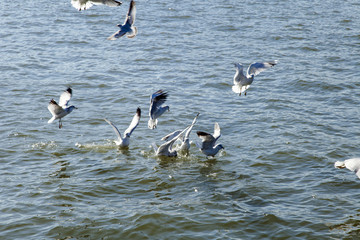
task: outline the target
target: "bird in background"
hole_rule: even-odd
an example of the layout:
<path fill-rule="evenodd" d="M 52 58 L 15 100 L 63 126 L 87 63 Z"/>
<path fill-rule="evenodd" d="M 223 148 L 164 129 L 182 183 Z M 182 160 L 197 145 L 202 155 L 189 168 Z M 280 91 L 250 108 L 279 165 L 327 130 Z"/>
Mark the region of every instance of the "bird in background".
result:
<path fill-rule="evenodd" d="M 121 5 L 122 3 L 123 2 L 112 0 L 71 0 L 71 5 L 79 11 L 88 9 L 94 5 L 106 5 L 112 7 L 116 7 Z"/>
<path fill-rule="evenodd" d="M 216 142 L 220 137 L 221 136 L 220 127 L 218 123 L 215 123 L 214 128 L 214 134 L 212 135 L 208 133 L 200 131 L 197 131 L 197 133 L 198 137 L 202 139 L 202 143 L 199 145 L 197 146 L 199 147 L 201 152 L 207 156 L 215 156 L 218 152 L 220 149 L 224 149 L 224 147 L 220 144 L 215 145 Z"/>
<path fill-rule="evenodd" d="M 360 180 L 360 158 L 351 158 L 353 159 L 348 159 L 344 161 L 338 161 L 334 163 L 335 168 L 346 168 L 355 173 Z"/>
<path fill-rule="evenodd" d="M 190 134 L 195 124 L 200 113 L 197 113 L 192 123 L 187 129 L 185 133 L 182 137 L 181 137 L 177 139 L 181 140 L 181 144 L 178 146 L 176 148 L 177 151 L 183 153 L 188 154 L 190 147 Z M 183 130 L 178 130 L 171 133 L 169 134 L 161 139 L 161 140 L 166 141 L 168 141 L 179 135 L 182 131 Z"/>
<path fill-rule="evenodd" d="M 69 106 L 68 104 L 72 96 L 72 89 L 69 87 L 67 90 L 62 93 L 59 100 L 59 104 L 53 99 L 51 99 L 48 105 L 48 109 L 52 115 L 52 118 L 47 122 L 51 124 L 54 120 L 59 119 L 59 128 L 62 128 L 62 118 L 71 113 L 74 109 L 78 109 L 73 105 Z"/>
<path fill-rule="evenodd" d="M 148 121 L 148 128 L 150 129 L 154 129 L 157 127 L 158 119 L 166 110 L 169 111 L 169 106 L 166 106 L 162 107 L 162 106 L 165 102 L 167 99 L 168 94 L 162 90 L 159 90 L 157 91 L 151 95 L 150 100 L 149 116 L 150 118 Z"/>
<path fill-rule="evenodd" d="M 135 130 L 139 123 L 141 116 L 141 109 L 139 108 L 137 108 L 136 112 L 128 128 L 127 128 L 122 137 L 120 132 L 118 129 L 112 122 L 105 118 L 104 120 L 112 127 L 118 138 L 119 139 L 114 141 L 116 145 L 117 145 L 120 147 L 128 147 L 130 143 L 130 137 L 133 131 Z"/>
<path fill-rule="evenodd" d="M 134 25 L 136 13 L 136 8 L 135 1 L 132 0 L 130 3 L 129 11 L 128 12 L 123 25 L 119 24 L 117 25 L 120 29 L 108 38 L 108 40 L 115 40 L 125 35 L 126 34 L 128 38 L 132 38 L 136 36 L 137 32 L 137 28 Z"/>
<path fill-rule="evenodd" d="M 171 134 L 173 134 L 172 138 L 169 138 L 169 140 L 162 144 L 158 147 L 153 142 L 153 146 L 155 153 L 156 156 L 177 157 L 177 151 L 174 147 L 173 149 L 173 144 L 179 139 L 190 126 L 189 126 L 184 129 L 185 130 L 180 131 L 176 131 Z M 161 139 L 164 140 L 165 137 Z M 169 136 L 168 134 L 167 136 Z"/>
<path fill-rule="evenodd" d="M 239 94 L 239 97 L 243 91 L 245 96 L 246 94 L 246 90 L 249 88 L 253 81 L 255 76 L 262 72 L 263 71 L 276 65 L 278 62 L 276 59 L 275 61 L 263 62 L 257 62 L 253 63 L 249 66 L 247 70 L 246 75 L 244 75 L 243 70 L 243 65 L 239 63 L 234 63 L 236 70 L 233 80 L 234 85 L 232 87 L 232 91 Z"/>

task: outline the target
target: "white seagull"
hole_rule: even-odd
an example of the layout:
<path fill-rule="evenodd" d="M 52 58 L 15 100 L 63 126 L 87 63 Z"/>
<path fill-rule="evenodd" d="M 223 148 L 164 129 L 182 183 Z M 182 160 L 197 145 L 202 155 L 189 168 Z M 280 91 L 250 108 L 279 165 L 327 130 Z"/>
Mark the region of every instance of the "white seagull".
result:
<path fill-rule="evenodd" d="M 123 25 L 119 24 L 117 26 L 121 29 L 109 37 L 108 36 L 108 40 L 115 40 L 125 35 L 126 33 L 128 38 L 132 38 L 136 36 L 137 32 L 137 28 L 134 25 L 136 13 L 136 10 L 135 1 L 132 0 L 130 3 L 129 11 L 128 12 Z"/>
<path fill-rule="evenodd" d="M 358 178 L 360 178 L 360 158 L 351 158 L 353 159 L 349 159 L 342 162 L 343 161 L 338 161 L 334 163 L 335 168 L 345 168 L 345 167 L 351 171 L 355 172 Z"/>
<path fill-rule="evenodd" d="M 123 137 L 122 137 L 120 132 L 116 126 L 113 123 L 106 119 L 103 119 L 110 125 L 111 125 L 116 134 L 118 138 L 119 139 L 114 141 L 116 145 L 117 145 L 120 147 L 128 147 L 130 143 L 130 137 L 132 133 L 138 125 L 141 117 L 141 109 L 139 108 L 138 107 L 136 113 L 134 116 L 129 126 L 125 131 Z"/>
<path fill-rule="evenodd" d="M 187 130 L 185 133 L 182 138 L 178 138 L 181 140 L 181 144 L 178 148 L 177 146 L 177 151 L 184 153 L 188 153 L 190 148 L 190 141 L 189 137 L 194 125 L 196 125 L 195 124 L 200 113 L 197 113 L 197 114 L 192 123 L 188 128 L 187 126 Z M 181 130 L 177 130 L 162 138 L 161 140 L 168 141 L 172 139 L 182 132 Z"/>
<path fill-rule="evenodd" d="M 59 100 L 59 104 L 53 99 L 50 100 L 48 107 L 48 109 L 52 115 L 52 118 L 47 122 L 51 124 L 54 120 L 59 119 L 59 128 L 62 128 L 62 121 L 61 119 L 70 113 L 75 109 L 77 109 L 74 105 L 69 106 L 68 104 L 72 96 L 72 89 L 69 87 L 67 90 L 62 93 Z"/>
<path fill-rule="evenodd" d="M 79 11 L 88 9 L 94 5 L 106 5 L 112 7 L 116 7 L 121 5 L 122 3 L 123 2 L 112 0 L 71 0 L 71 5 Z"/>
<path fill-rule="evenodd" d="M 255 76 L 262 72 L 263 71 L 276 65 L 278 61 L 276 59 L 275 61 L 263 62 L 257 62 L 253 63 L 248 67 L 246 75 L 246 77 L 243 72 L 243 67 L 244 66 L 239 63 L 234 64 L 236 68 L 236 72 L 233 79 L 234 84 L 232 87 L 233 92 L 238 93 L 239 97 L 243 91 L 246 96 L 246 90 L 249 88 L 253 81 Z"/>
<path fill-rule="evenodd" d="M 214 130 L 214 134 L 212 135 L 208 133 L 200 131 L 197 131 L 197 133 L 198 137 L 202 139 L 202 143 L 200 146 L 200 151 L 207 156 L 214 156 L 217 154 L 220 149 L 224 149 L 224 147 L 220 144 L 218 144 L 215 146 L 216 141 L 220 138 L 221 134 L 220 131 L 220 127 L 218 123 L 215 123 Z"/>
<path fill-rule="evenodd" d="M 157 126 L 158 121 L 157 118 L 161 116 L 166 110 L 170 111 L 169 108 L 170 110 L 169 106 L 166 106 L 162 107 L 161 105 L 165 103 L 166 100 L 168 95 L 167 92 L 163 92 L 163 90 L 158 90 L 158 91 L 152 94 L 150 98 L 150 103 L 149 114 L 150 120 L 149 118 L 148 125 L 149 129 L 155 129 Z"/>
<path fill-rule="evenodd" d="M 154 142 L 153 147 L 155 151 L 155 155 L 157 156 L 176 157 L 177 155 L 177 150 L 175 149 L 173 149 L 173 145 L 182 135 L 189 127 L 189 126 L 184 129 L 185 130 L 180 131 L 176 131 L 173 133 L 172 134 L 176 135 L 169 140 L 158 147 L 158 149 Z M 164 136 L 163 140 L 165 138 Z"/>

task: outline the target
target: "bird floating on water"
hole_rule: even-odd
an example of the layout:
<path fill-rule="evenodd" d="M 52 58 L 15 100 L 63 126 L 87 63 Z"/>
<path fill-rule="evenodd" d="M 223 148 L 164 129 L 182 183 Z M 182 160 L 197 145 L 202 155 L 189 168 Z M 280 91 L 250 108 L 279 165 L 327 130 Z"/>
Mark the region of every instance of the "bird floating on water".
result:
<path fill-rule="evenodd" d="M 207 156 L 215 156 L 218 152 L 220 149 L 224 149 L 224 147 L 220 144 L 215 145 L 216 142 L 220 137 L 221 136 L 220 127 L 218 123 L 215 123 L 214 128 L 214 134 L 212 135 L 208 133 L 200 131 L 197 131 L 197 133 L 198 137 L 202 139 L 202 142 L 200 146 L 200 151 Z"/>
<path fill-rule="evenodd" d="M 139 108 L 138 107 L 136 113 L 134 116 L 129 126 L 125 131 L 122 137 L 121 134 L 117 127 L 110 121 L 108 119 L 104 119 L 113 129 L 115 132 L 118 138 L 119 139 L 114 141 L 116 145 L 117 145 L 120 147 L 128 147 L 130 143 L 130 137 L 132 133 L 138 125 L 141 117 L 141 109 Z"/>
<path fill-rule="evenodd" d="M 132 0 L 130 3 L 129 11 L 128 12 L 123 25 L 119 24 L 117 25 L 120 29 L 108 38 L 108 40 L 115 40 L 125 35 L 126 34 L 128 38 L 132 38 L 136 36 L 137 32 L 137 28 L 134 25 L 136 13 L 136 8 L 135 1 Z"/>
<path fill-rule="evenodd" d="M 158 91 L 152 94 L 150 98 L 150 103 L 149 114 L 150 120 L 149 118 L 148 125 L 149 129 L 154 129 L 157 127 L 158 119 L 166 110 L 170 111 L 169 108 L 170 110 L 169 106 L 163 106 L 165 107 L 160 106 L 163 105 L 167 99 L 168 94 L 162 90 L 158 90 Z"/>
<path fill-rule="evenodd" d="M 338 161 L 334 163 L 335 168 L 346 168 L 353 172 L 357 175 L 358 178 L 360 178 L 360 158 L 351 158 L 353 159 L 348 159 L 344 161 Z"/>
<path fill-rule="evenodd" d="M 122 3 L 123 2 L 112 0 L 71 0 L 71 5 L 79 11 L 88 9 L 94 5 L 106 5 L 112 7 L 116 7 L 121 5 Z"/>
<path fill-rule="evenodd" d="M 249 65 L 245 76 L 243 72 L 243 67 L 240 63 L 236 63 L 234 64 L 236 68 L 236 72 L 233 79 L 234 84 L 232 87 L 233 92 L 238 93 L 239 97 L 243 91 L 246 96 L 246 90 L 249 88 L 253 81 L 255 76 L 262 72 L 263 71 L 276 65 L 278 62 L 276 59 L 275 61 L 263 62 L 256 62 Z"/>
<path fill-rule="evenodd" d="M 74 109 L 78 109 L 73 105 L 69 106 L 68 104 L 72 96 L 72 89 L 69 87 L 67 90 L 62 93 L 59 100 L 59 104 L 53 99 L 51 99 L 48 105 L 48 109 L 52 115 L 52 118 L 47 122 L 51 124 L 54 120 L 59 119 L 59 128 L 62 128 L 62 118 L 71 113 Z"/>
<path fill-rule="evenodd" d="M 175 149 L 179 152 L 183 153 L 188 154 L 190 147 L 190 141 L 189 137 L 194 125 L 196 125 L 195 124 L 200 113 L 197 113 L 192 123 L 187 129 L 187 130 L 183 136 L 184 137 L 177 138 L 181 140 L 181 144 Z M 181 130 L 177 130 L 172 133 L 169 134 L 161 139 L 161 140 L 168 141 L 172 139 L 182 132 Z"/>

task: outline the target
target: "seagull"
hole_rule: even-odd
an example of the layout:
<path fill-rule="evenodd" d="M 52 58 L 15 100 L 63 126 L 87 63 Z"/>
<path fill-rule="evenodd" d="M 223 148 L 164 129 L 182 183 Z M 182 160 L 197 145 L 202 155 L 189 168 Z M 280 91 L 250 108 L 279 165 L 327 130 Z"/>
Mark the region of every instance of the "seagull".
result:
<path fill-rule="evenodd" d="M 135 1 L 132 0 L 130 3 L 129 11 L 128 12 L 123 25 L 119 24 L 117 26 L 121 29 L 109 37 L 108 36 L 108 40 L 115 40 L 125 35 L 126 33 L 128 38 L 132 38 L 136 36 L 137 32 L 137 28 L 133 25 L 135 21 L 136 10 Z"/>
<path fill-rule="evenodd" d="M 189 127 L 189 126 L 184 129 L 185 130 L 179 131 L 177 131 L 173 133 L 172 134 L 176 135 L 169 140 L 158 147 L 154 144 L 153 143 L 153 147 L 155 151 L 155 155 L 157 156 L 176 157 L 177 155 L 177 150 L 172 148 L 173 145 L 182 135 Z M 163 140 L 165 138 L 164 136 Z"/>
<path fill-rule="evenodd" d="M 253 81 L 255 76 L 262 72 L 263 71 L 276 65 L 278 61 L 276 59 L 275 61 L 263 62 L 257 62 L 253 63 L 248 67 L 246 75 L 246 77 L 243 72 L 243 67 L 240 63 L 236 63 L 234 64 L 236 68 L 236 72 L 234 76 L 234 84 L 232 87 L 233 92 L 238 93 L 239 93 L 239 97 L 243 91 L 246 96 L 246 90 L 249 88 Z"/>
<path fill-rule="evenodd" d="M 67 90 L 62 93 L 59 100 L 59 104 L 53 99 L 50 100 L 48 107 L 48 109 L 52 115 L 52 118 L 47 122 L 51 124 L 54 120 L 59 119 L 59 128 L 62 128 L 62 121 L 61 119 L 70 113 L 75 109 L 77 109 L 74 105 L 69 106 L 68 104 L 72 96 L 72 89 L 69 87 Z"/>
<path fill-rule="evenodd" d="M 213 157 L 217 154 L 220 149 L 224 149 L 224 147 L 220 144 L 219 144 L 215 146 L 216 141 L 220 138 L 221 134 L 220 131 L 220 127 L 218 123 L 215 123 L 214 130 L 214 134 L 212 135 L 208 133 L 200 131 L 197 131 L 197 133 L 198 137 L 202 139 L 202 143 L 200 146 L 200 151 L 207 156 L 213 156 Z"/>
<path fill-rule="evenodd" d="M 342 162 L 340 161 L 335 162 L 334 166 L 336 167 L 334 168 L 345 168 L 345 167 L 351 171 L 355 172 L 358 178 L 360 178 L 360 158 L 351 158 L 353 159 L 349 159 Z"/>
<path fill-rule="evenodd" d="M 128 147 L 130 143 L 130 137 L 132 133 L 138 125 L 140 120 L 141 114 L 141 109 L 139 108 L 138 107 L 136 113 L 134 116 L 129 126 L 125 131 L 123 137 L 122 137 L 120 132 L 116 126 L 113 123 L 106 119 L 103 119 L 110 125 L 111 125 L 115 132 L 118 138 L 119 139 L 114 141 L 116 145 L 117 145 L 120 147 Z"/>
<path fill-rule="evenodd" d="M 183 136 L 182 138 L 178 138 L 181 140 L 181 144 L 177 149 L 179 152 L 188 153 L 190 148 L 190 142 L 189 137 L 193 127 L 195 124 L 200 113 L 197 113 L 197 114 L 192 123 L 187 129 L 187 130 Z M 168 141 L 172 139 L 182 132 L 181 130 L 177 130 L 172 133 L 169 134 L 161 139 L 161 140 Z"/>
<path fill-rule="evenodd" d="M 85 10 L 93 6 L 94 5 L 106 5 L 112 7 L 116 7 L 121 5 L 123 3 L 118 1 L 112 0 L 71 0 L 71 2 L 72 6 L 78 10 L 78 11 Z"/>
<path fill-rule="evenodd" d="M 158 91 L 152 94 L 150 98 L 150 103 L 149 114 L 150 118 L 148 122 L 148 125 L 149 129 L 155 129 L 157 126 L 157 122 L 158 122 L 157 118 L 161 116 L 166 110 L 170 111 L 169 106 L 167 106 L 161 107 L 161 105 L 165 103 L 166 100 L 168 95 L 167 92 L 163 92 L 163 90 L 158 90 Z"/>

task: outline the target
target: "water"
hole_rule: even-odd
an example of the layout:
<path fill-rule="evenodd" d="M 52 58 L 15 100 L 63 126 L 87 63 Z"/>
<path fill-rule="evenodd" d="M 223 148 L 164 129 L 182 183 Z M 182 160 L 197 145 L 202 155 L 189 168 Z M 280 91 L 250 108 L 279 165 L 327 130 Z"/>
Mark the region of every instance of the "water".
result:
<path fill-rule="evenodd" d="M 134 39 L 105 40 L 117 30 L 116 24 L 122 23 L 130 1 L 117 8 L 95 6 L 86 11 L 77 12 L 68 1 L 29 0 L 25 3 L 18 1 L 5 1 L 0 6 L 0 54 L 2 93 L 0 97 L 1 114 L 0 179 L 1 198 L 0 211 L 0 239 L 275 239 L 356 239 L 360 233 L 359 179 L 351 171 L 334 169 L 333 162 L 359 156 L 360 114 L 359 110 L 360 92 L 359 74 L 360 60 L 360 4 L 354 0 L 339 2 L 333 1 L 224 1 L 138 1 L 136 25 L 139 31 Z M 190 124 L 197 112 L 201 113 L 191 137 L 195 142 L 197 130 L 212 132 L 214 122 L 219 122 L 222 132 L 219 142 L 226 148 L 214 158 L 206 159 L 193 144 L 190 156 L 173 159 L 158 159 L 149 145 L 153 142 L 160 143 L 160 138 L 172 131 Z M 233 61 L 247 65 L 255 61 L 279 59 L 279 64 L 256 77 L 246 96 L 239 97 L 231 91 L 234 70 Z M 57 123 L 46 124 L 51 115 L 47 109 L 48 100 L 59 96 L 70 85 L 74 92 L 71 103 L 79 108 L 63 119 L 63 129 L 58 129 Z M 147 130 L 149 95 L 159 89 L 168 90 L 170 111 L 160 118 L 157 130 Z M 129 151 L 118 150 L 113 142 L 115 135 L 103 118 L 113 121 L 122 131 L 126 129 L 138 105 L 143 111 L 141 123 L 133 134 Z"/>

